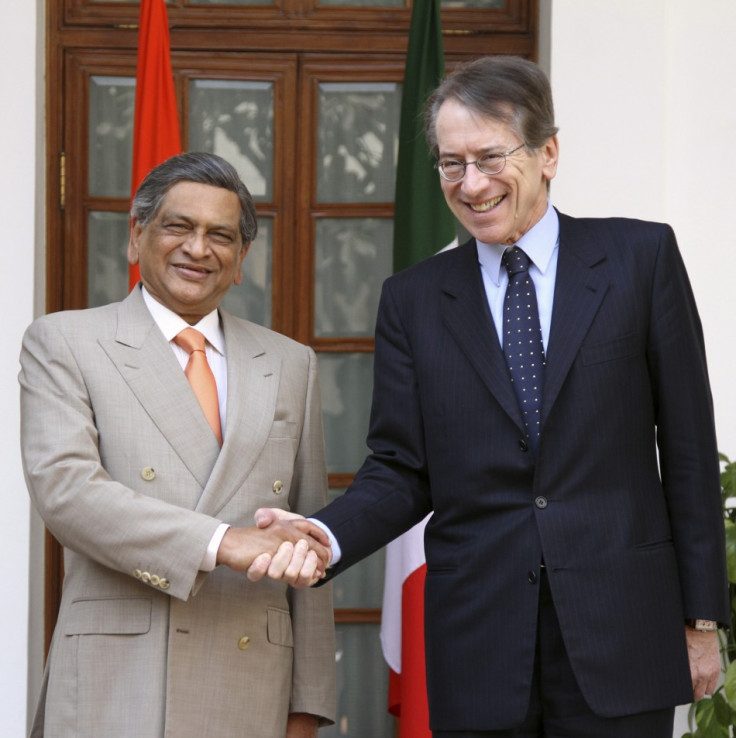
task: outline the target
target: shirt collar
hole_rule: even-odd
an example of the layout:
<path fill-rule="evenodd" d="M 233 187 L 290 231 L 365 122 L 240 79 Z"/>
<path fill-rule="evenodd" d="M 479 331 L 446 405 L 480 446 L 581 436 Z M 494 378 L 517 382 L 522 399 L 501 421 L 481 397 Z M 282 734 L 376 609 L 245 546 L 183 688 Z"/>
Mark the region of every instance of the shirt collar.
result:
<path fill-rule="evenodd" d="M 203 333 L 208 343 L 221 354 L 225 356 L 225 344 L 224 335 L 220 324 L 218 310 L 216 309 L 206 315 L 196 324 L 191 326 L 178 315 L 157 300 L 142 285 L 142 296 L 147 307 L 157 325 L 162 332 L 167 341 L 172 341 L 174 337 L 186 327 L 192 327 Z"/>
<path fill-rule="evenodd" d="M 556 211 L 548 200 L 547 209 L 543 217 L 525 234 L 516 243 L 527 255 L 541 273 L 545 274 L 559 241 L 559 219 Z M 502 266 L 501 262 L 503 254 L 509 247 L 502 244 L 487 244 L 476 240 L 480 265 L 496 286 L 500 286 L 500 278 Z"/>

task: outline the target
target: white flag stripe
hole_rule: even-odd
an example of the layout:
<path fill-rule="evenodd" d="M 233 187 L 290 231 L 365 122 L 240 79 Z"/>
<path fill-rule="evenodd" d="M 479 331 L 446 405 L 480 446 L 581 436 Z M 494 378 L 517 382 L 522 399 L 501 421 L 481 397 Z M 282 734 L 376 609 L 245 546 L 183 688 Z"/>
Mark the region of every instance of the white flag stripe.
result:
<path fill-rule="evenodd" d="M 380 636 L 385 661 L 394 672 L 401 673 L 401 654 L 402 636 L 401 632 L 402 616 L 402 593 L 404 581 L 415 571 L 425 563 L 424 544 L 424 530 L 431 513 L 423 521 L 389 544 L 386 549 L 385 575 L 382 618 Z"/>

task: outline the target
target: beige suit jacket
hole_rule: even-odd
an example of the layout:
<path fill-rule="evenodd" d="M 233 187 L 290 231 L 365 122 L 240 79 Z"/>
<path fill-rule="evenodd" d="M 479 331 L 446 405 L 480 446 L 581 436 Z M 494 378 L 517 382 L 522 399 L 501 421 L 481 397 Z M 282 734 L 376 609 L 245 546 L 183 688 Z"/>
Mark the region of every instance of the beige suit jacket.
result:
<path fill-rule="evenodd" d="M 227 424 L 223 448 L 219 447 L 171 349 L 151 317 L 137 288 L 121 303 L 90 310 L 49 314 L 34 322 L 25 335 L 21 357 L 21 437 L 28 491 L 51 533 L 64 545 L 65 579 L 60 612 L 49 656 L 33 736 L 134 738 L 274 738 L 284 735 L 289 712 L 308 712 L 333 721 L 335 650 L 331 594 L 327 588 L 295 591 L 271 580 L 255 583 L 223 566 L 206 575 L 198 569 L 217 524 L 253 525 L 253 513 L 260 506 L 276 506 L 307 514 L 322 506 L 327 490 L 316 358 L 310 348 L 221 311 L 228 365 Z"/>

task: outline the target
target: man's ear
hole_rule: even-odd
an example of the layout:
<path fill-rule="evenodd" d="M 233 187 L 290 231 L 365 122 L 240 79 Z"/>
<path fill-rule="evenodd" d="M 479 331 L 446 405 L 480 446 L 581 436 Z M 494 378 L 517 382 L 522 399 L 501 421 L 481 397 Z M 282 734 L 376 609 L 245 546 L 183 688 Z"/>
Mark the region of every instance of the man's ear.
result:
<path fill-rule="evenodd" d="M 131 219 L 129 237 L 129 241 L 127 249 L 127 259 L 130 265 L 137 265 L 139 261 L 139 248 L 138 246 L 142 227 L 136 218 Z"/>
<path fill-rule="evenodd" d="M 548 182 L 554 178 L 556 174 L 559 155 L 559 144 L 557 136 L 555 135 L 547 139 L 541 148 L 542 164 L 542 170 L 544 175 Z"/>
<path fill-rule="evenodd" d="M 251 244 L 250 242 L 243 245 L 240 252 L 237 257 L 238 261 L 238 267 L 233 281 L 235 285 L 239 285 L 243 282 L 244 277 L 242 269 L 244 260 Z"/>

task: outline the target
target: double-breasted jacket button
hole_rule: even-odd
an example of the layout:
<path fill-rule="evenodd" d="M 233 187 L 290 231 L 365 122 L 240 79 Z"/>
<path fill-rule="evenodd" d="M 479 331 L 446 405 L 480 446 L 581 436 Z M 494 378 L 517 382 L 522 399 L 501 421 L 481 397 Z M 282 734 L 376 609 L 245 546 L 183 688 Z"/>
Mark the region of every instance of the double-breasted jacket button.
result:
<path fill-rule="evenodd" d="M 526 452 L 530 449 L 529 448 L 528 442 L 524 439 L 520 439 L 519 442 L 519 447 L 522 452 Z"/>
<path fill-rule="evenodd" d="M 155 471 L 152 467 L 148 466 L 141 469 L 141 477 L 146 481 L 152 481 L 156 475 Z"/>
<path fill-rule="evenodd" d="M 528 580 L 530 584 L 535 584 L 537 581 L 537 574 L 534 570 L 530 570 L 528 573 Z"/>
<path fill-rule="evenodd" d="M 250 638 L 248 636 L 244 636 L 239 639 L 238 644 L 238 648 L 241 650 L 246 650 L 249 646 L 250 642 Z"/>
<path fill-rule="evenodd" d="M 275 480 L 272 486 L 272 490 L 274 494 L 281 494 L 281 493 L 283 489 L 283 482 L 280 480 Z"/>
<path fill-rule="evenodd" d="M 538 509 L 544 509 L 548 506 L 548 501 L 546 497 L 540 495 L 535 498 L 535 504 Z"/>

